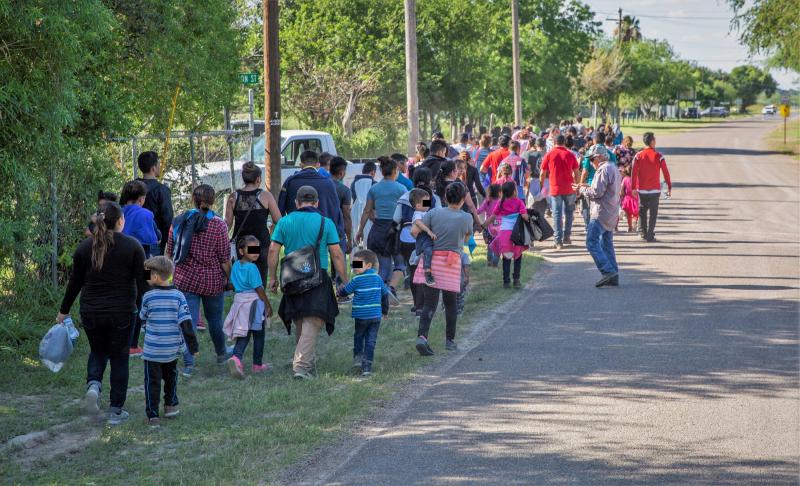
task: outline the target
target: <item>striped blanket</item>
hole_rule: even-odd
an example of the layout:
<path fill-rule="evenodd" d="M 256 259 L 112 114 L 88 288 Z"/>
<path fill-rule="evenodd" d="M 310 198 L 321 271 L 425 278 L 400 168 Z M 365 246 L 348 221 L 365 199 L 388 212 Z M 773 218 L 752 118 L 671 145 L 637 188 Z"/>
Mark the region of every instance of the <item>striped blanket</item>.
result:
<path fill-rule="evenodd" d="M 432 261 L 431 270 L 436 283 L 433 287 L 442 290 L 456 292 L 461 292 L 461 257 L 459 253 L 450 251 L 434 251 Z M 423 266 L 420 261 L 413 278 L 414 284 L 425 284 L 425 278 Z"/>

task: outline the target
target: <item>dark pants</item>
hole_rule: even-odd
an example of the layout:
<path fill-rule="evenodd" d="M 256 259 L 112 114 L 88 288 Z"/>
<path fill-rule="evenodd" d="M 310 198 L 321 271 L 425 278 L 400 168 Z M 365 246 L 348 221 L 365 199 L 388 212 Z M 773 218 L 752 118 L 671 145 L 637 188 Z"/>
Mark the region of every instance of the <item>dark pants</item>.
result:
<path fill-rule="evenodd" d="M 262 365 L 265 340 L 265 331 L 262 326 L 262 329 L 257 331 L 249 331 L 247 336 L 243 337 L 237 337 L 235 343 L 233 354 L 235 356 L 241 361 L 252 335 L 253 340 L 253 365 Z"/>
<path fill-rule="evenodd" d="M 267 286 L 268 260 L 268 246 L 266 247 L 261 247 L 259 257 L 255 262 L 262 279 L 262 284 L 266 290 Z"/>
<path fill-rule="evenodd" d="M 512 260 L 503 256 L 502 260 L 503 266 L 503 283 L 510 283 L 511 264 Z M 521 264 L 522 256 L 519 257 L 513 260 L 513 281 L 520 281 L 521 268 Z"/>
<path fill-rule="evenodd" d="M 457 318 L 457 305 L 458 293 L 450 291 L 441 291 L 440 289 L 424 286 L 424 304 L 418 330 L 418 336 L 424 336 L 427 338 L 433 316 L 438 305 L 440 293 L 441 293 L 445 309 L 446 331 L 446 339 L 451 340 L 455 338 Z"/>
<path fill-rule="evenodd" d="M 417 284 L 413 282 L 413 277 L 416 272 L 417 264 L 409 267 L 411 278 L 410 290 L 411 290 L 413 301 L 413 308 L 421 311 L 423 306 L 424 300 L 424 293 L 425 285 L 421 284 Z"/>
<path fill-rule="evenodd" d="M 411 287 L 411 283 L 413 280 L 413 273 L 410 272 L 411 267 L 410 260 L 411 255 L 415 249 L 415 243 L 407 243 L 400 241 L 400 252 L 407 270 L 405 278 L 405 288 L 410 289 Z"/>
<path fill-rule="evenodd" d="M 354 345 L 353 352 L 354 357 L 362 356 L 362 364 L 370 368 L 374 359 L 374 355 L 381 319 L 355 319 Z"/>
<path fill-rule="evenodd" d="M 657 220 L 660 195 L 659 193 L 649 194 L 645 194 L 639 193 L 639 207 L 640 229 L 641 233 L 646 239 L 650 239 L 654 238 L 654 232 Z"/>
<path fill-rule="evenodd" d="M 103 380 L 106 364 L 110 361 L 110 406 L 120 408 L 124 405 L 127 393 L 129 373 L 129 348 L 132 330 L 135 320 L 135 313 L 119 313 L 117 314 L 81 314 L 82 322 L 90 347 L 90 351 L 87 364 L 87 384 L 94 382 L 101 384 Z"/>
<path fill-rule="evenodd" d="M 144 385 L 146 412 L 148 418 L 159 417 L 159 405 L 162 379 L 164 384 L 164 402 L 165 406 L 175 406 L 179 403 L 177 395 L 177 359 L 167 363 L 144 360 Z"/>

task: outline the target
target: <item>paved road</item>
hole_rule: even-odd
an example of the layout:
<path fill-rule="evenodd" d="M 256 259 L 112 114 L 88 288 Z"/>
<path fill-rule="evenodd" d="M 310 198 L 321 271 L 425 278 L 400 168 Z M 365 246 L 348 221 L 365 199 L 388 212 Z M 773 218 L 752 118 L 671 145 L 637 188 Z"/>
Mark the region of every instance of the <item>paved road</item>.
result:
<path fill-rule="evenodd" d="M 800 386 L 798 382 L 798 298 L 800 294 L 800 218 L 798 161 L 758 149 L 762 134 L 777 125 L 760 121 L 738 121 L 659 139 L 676 183 L 672 200 L 664 202 L 657 230 L 658 243 L 646 245 L 629 234 L 616 238 L 623 282 L 621 289 L 597 290 L 591 284 L 599 277 L 581 245 L 547 257 L 551 263 L 506 322 L 441 376 L 385 430 L 369 437 L 356 454 L 315 478 L 325 484 L 647 484 L 797 484 L 800 471 Z"/>

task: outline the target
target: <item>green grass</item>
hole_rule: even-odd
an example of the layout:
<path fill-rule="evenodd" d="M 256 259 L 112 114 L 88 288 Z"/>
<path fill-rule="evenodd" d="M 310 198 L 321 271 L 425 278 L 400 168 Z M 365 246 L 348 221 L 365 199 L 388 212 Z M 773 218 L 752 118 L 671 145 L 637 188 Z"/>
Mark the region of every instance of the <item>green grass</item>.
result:
<path fill-rule="evenodd" d="M 783 124 L 768 134 L 766 138 L 767 144 L 771 149 L 789 155 L 800 155 L 800 120 L 795 118 L 788 120 L 786 128 L 786 143 L 784 143 L 784 129 Z"/>
<path fill-rule="evenodd" d="M 632 121 L 621 125 L 622 130 L 624 135 L 629 135 L 633 137 L 636 145 L 641 145 L 641 136 L 646 132 L 650 131 L 654 132 L 656 136 L 686 132 L 693 129 L 705 127 L 732 119 L 739 118 L 739 116 L 734 117 L 709 119 L 692 119 L 670 120 L 661 121 L 655 120 L 646 120 Z"/>
<path fill-rule="evenodd" d="M 199 368 L 192 380 L 180 380 L 178 390 L 181 403 L 181 416 L 173 421 L 163 421 L 160 430 L 150 430 L 144 425 L 142 361 L 131 360 L 130 390 L 126 407 L 132 414 L 130 422 L 114 429 L 103 427 L 99 440 L 87 442 L 78 452 L 41 460 L 28 469 L 7 452 L 0 452 L 0 473 L 7 484 L 167 484 L 193 482 L 204 484 L 249 484 L 274 482 L 279 472 L 322 444 L 338 437 L 350 424 L 396 391 L 399 384 L 411 377 L 414 371 L 432 360 L 418 356 L 413 346 L 416 336 L 416 320 L 408 313 L 409 292 L 400 292 L 405 304 L 392 310 L 390 317 L 381 327 L 373 377 L 364 381 L 350 374 L 353 325 L 348 306 L 344 307 L 333 337 L 321 336 L 318 346 L 319 379 L 309 382 L 293 382 L 289 366 L 295 341 L 277 322 L 268 333 L 265 355 L 275 370 L 263 376 L 248 376 L 243 382 L 231 379 L 224 368 L 215 366 L 208 336 L 202 335 Z M 17 349 L 7 347 L 0 352 L 0 429 L 3 439 L 69 421 L 79 416 L 78 401 L 82 393 L 88 347 L 83 336 L 74 355 L 61 373 L 53 374 L 37 363 L 36 341 L 27 340 Z M 478 248 L 473 264 L 472 283 L 464 314 L 459 320 L 459 335 L 464 335 L 470 322 L 481 310 L 489 309 L 513 295 L 514 291 L 501 289 L 499 271 L 485 266 L 485 248 Z M 441 353 L 432 359 L 441 359 L 444 338 L 442 313 L 438 311 L 431 333 L 433 347 Z M 531 278 L 540 259 L 527 254 L 523 262 L 523 277 Z M 249 353 L 244 362 L 249 367 Z M 105 382 L 104 397 L 109 392 Z"/>

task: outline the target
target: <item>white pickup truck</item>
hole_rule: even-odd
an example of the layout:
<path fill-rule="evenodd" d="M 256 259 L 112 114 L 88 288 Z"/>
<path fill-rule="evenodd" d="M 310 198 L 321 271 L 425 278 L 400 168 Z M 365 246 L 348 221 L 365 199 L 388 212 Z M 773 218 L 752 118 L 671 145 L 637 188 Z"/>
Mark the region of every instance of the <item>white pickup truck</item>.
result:
<path fill-rule="evenodd" d="M 282 161 L 281 180 L 285 180 L 299 169 L 300 154 L 304 151 L 312 150 L 318 153 L 327 152 L 333 155 L 337 155 L 335 144 L 332 136 L 326 132 L 306 130 L 282 130 L 281 135 L 281 157 Z M 197 166 L 197 182 L 211 185 L 219 195 L 230 193 L 230 161 L 222 161 Z M 265 135 L 254 138 L 254 161 L 264 171 L 265 153 Z M 240 174 L 242 165 L 249 159 L 249 150 L 245 153 L 234 159 L 234 179 L 236 188 L 241 188 L 243 184 Z M 346 185 L 350 184 L 356 175 L 361 173 L 363 164 L 349 163 L 344 181 Z"/>

